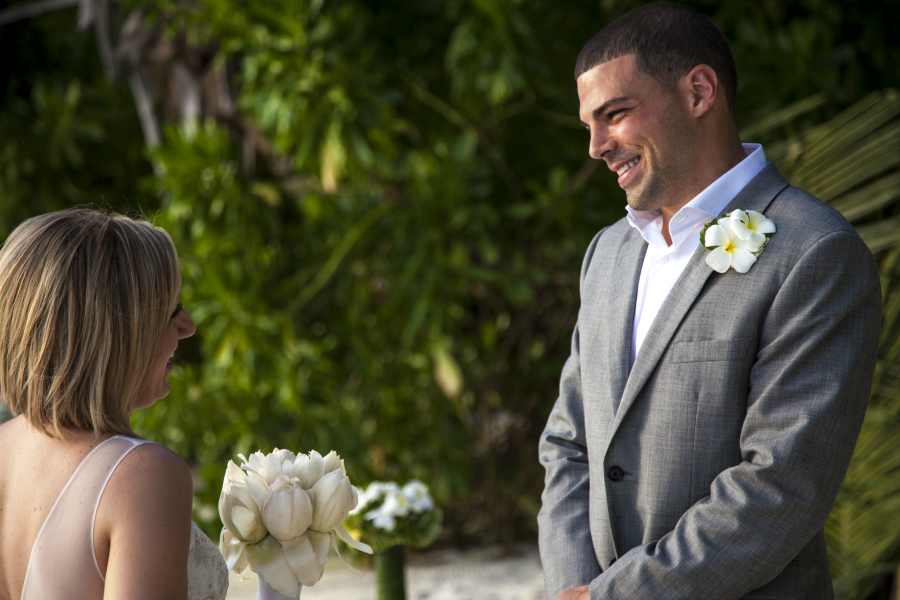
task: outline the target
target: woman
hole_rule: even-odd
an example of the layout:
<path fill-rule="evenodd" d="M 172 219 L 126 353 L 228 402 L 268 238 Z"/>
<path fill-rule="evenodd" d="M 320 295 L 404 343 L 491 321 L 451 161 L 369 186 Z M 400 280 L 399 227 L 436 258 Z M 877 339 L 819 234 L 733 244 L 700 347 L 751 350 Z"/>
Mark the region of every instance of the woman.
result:
<path fill-rule="evenodd" d="M 0 397 L 18 417 L 0 426 L 0 589 L 0 600 L 109 599 L 186 599 L 193 480 L 185 462 L 163 446 L 138 439 L 129 427 L 130 414 L 168 395 L 171 360 L 180 340 L 194 334 L 195 326 L 179 303 L 180 271 L 174 247 L 167 233 L 144 221 L 75 208 L 26 220 L 11 234 L 0 252 Z"/>

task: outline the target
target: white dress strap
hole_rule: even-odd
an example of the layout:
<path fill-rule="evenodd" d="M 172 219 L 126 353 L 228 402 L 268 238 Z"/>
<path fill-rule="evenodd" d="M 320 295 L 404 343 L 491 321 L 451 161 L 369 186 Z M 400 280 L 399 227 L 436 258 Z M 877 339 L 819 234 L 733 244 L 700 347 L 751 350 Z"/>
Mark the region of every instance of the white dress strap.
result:
<path fill-rule="evenodd" d="M 93 546 L 93 530 L 98 505 L 110 477 L 123 458 L 136 447 L 151 442 L 120 436 L 114 436 L 97 445 L 81 462 L 58 497 L 39 532 L 32 549 L 21 597 L 22 600 L 61 600 L 76 597 L 85 600 L 102 600 L 105 579 L 99 568 Z"/>

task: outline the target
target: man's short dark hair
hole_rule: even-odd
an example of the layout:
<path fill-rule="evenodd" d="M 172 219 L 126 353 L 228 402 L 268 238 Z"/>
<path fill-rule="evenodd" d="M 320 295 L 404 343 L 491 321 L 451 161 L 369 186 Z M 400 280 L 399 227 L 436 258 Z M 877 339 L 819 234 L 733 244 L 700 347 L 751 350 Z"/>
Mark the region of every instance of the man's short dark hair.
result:
<path fill-rule="evenodd" d="M 733 119 L 737 82 L 736 66 L 730 47 L 723 33 L 712 20 L 688 7 L 667 3 L 653 3 L 634 9 L 613 22 L 592 37 L 582 49 L 576 61 L 575 78 L 603 63 L 630 54 L 635 55 L 638 70 L 652 78 L 666 88 L 673 88 L 679 79 L 699 64 L 706 64 L 714 70 L 725 93 L 728 108 Z"/>

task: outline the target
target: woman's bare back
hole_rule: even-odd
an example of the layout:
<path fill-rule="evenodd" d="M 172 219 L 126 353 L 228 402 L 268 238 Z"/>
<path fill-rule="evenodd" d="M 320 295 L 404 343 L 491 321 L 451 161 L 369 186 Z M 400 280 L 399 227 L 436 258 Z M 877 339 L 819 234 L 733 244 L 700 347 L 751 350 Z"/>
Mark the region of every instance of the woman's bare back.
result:
<path fill-rule="evenodd" d="M 92 536 L 97 569 L 104 577 L 111 559 L 115 558 L 116 572 L 106 580 L 107 591 L 138 583 L 133 569 L 153 566 L 161 561 L 185 565 L 187 539 L 178 529 L 189 533 L 189 488 L 178 493 L 178 485 L 172 486 L 171 480 L 183 479 L 188 467 L 170 451 L 156 444 L 146 444 L 122 459 L 122 468 L 115 469 L 106 489 L 99 487 L 102 495 L 92 528 L 83 517 L 81 525 L 85 532 L 85 554 L 89 556 L 88 539 Z M 63 440 L 54 439 L 35 430 L 20 417 L 0 426 L 0 484 L 0 600 L 20 600 L 35 541 L 54 505 L 75 472 L 89 454 L 112 435 L 94 436 L 87 432 L 65 432 Z M 149 517 L 163 513 L 172 504 L 185 506 L 175 511 L 185 523 L 157 539 L 158 548 L 144 546 L 138 553 L 129 541 L 142 538 Z M 146 598 L 173 596 L 156 596 L 150 587 L 145 586 Z M 115 557 L 110 555 L 112 539 L 119 540 L 113 549 Z M 94 509 L 91 505 L 84 514 L 92 514 Z M 180 579 L 177 567 L 171 574 Z M 41 544 L 49 536 L 41 533 Z M 161 529 L 155 522 L 154 531 Z"/>
<path fill-rule="evenodd" d="M 28 425 L 22 416 L 0 425 L 0 456 L 5 457 L 0 463 L 0 557 L 0 600 L 19 600 L 33 546 L 41 528 L 61 492 L 85 457 L 100 443 L 112 435 L 104 435 L 98 438 L 86 432 L 66 433 L 65 441 L 49 437 Z"/>

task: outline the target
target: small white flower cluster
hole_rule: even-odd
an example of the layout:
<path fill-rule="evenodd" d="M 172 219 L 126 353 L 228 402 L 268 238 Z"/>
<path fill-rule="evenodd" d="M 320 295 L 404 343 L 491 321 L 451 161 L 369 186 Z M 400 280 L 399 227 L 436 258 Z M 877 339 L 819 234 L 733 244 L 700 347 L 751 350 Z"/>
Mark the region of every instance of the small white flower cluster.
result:
<path fill-rule="evenodd" d="M 713 222 L 701 234 L 701 240 L 705 247 L 712 250 L 706 259 L 707 264 L 718 273 L 725 273 L 730 267 L 739 273 L 746 273 L 755 262 L 767 243 L 770 236 L 775 233 L 776 228 L 773 222 L 757 211 L 737 209 Z"/>
<path fill-rule="evenodd" d="M 434 508 L 434 503 L 425 484 L 417 480 L 412 480 L 402 487 L 394 482 L 373 482 L 363 491 L 359 492 L 359 505 L 349 514 L 357 514 L 365 510 L 364 518 L 372 522 L 375 527 L 388 532 L 393 532 L 397 524 L 397 518 L 405 517 L 411 514 L 419 514 Z M 370 508 L 379 503 L 374 509 Z"/>

